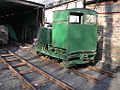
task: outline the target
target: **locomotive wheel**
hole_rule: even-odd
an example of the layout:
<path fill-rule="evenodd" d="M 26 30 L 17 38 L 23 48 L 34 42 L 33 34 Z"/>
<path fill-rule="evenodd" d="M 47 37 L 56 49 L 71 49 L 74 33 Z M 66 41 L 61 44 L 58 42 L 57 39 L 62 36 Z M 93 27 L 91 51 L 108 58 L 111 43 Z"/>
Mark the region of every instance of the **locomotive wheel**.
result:
<path fill-rule="evenodd" d="M 59 64 L 64 67 L 69 68 L 73 66 L 74 65 L 70 64 L 70 61 L 63 61 Z"/>

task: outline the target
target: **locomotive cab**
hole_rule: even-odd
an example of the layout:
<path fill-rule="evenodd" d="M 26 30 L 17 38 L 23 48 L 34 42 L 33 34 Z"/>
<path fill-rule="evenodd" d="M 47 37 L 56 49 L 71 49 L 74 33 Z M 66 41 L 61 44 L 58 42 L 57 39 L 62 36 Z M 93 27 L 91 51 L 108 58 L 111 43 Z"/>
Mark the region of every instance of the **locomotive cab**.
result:
<path fill-rule="evenodd" d="M 91 62 L 94 58 L 96 54 L 97 36 L 97 14 L 95 11 L 87 9 L 82 9 L 77 8 L 77 9 L 59 10 L 54 12 L 52 28 L 50 31 L 48 28 L 44 28 L 40 29 L 40 33 L 38 36 L 39 38 L 36 45 L 35 49 L 39 52 L 62 60 L 62 64 L 66 67 L 70 67 Z M 48 42 L 49 40 L 49 44 Z"/>

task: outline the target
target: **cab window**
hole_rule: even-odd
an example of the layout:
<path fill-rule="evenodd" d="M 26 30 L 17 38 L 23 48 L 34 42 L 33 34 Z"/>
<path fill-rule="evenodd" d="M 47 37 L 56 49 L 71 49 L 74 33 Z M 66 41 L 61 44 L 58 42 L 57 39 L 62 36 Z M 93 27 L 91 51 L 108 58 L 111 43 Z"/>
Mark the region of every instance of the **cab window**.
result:
<path fill-rule="evenodd" d="M 84 24 L 93 25 L 97 23 L 97 16 L 95 15 L 84 15 L 84 20 L 85 18 L 84 23 Z"/>
<path fill-rule="evenodd" d="M 83 24 L 83 15 L 85 14 L 81 13 L 75 13 L 77 12 L 73 13 L 74 12 L 70 13 L 69 22 L 71 24 Z"/>

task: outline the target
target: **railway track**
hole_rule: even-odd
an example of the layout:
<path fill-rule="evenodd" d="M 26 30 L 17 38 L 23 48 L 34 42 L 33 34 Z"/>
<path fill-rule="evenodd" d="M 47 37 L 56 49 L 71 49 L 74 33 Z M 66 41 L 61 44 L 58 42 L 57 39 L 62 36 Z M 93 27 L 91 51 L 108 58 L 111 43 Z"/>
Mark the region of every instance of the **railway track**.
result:
<path fill-rule="evenodd" d="M 117 75 L 113 73 L 105 70 L 103 70 L 99 68 L 93 66 L 89 66 L 86 68 L 82 68 L 82 69 L 91 70 L 105 75 L 103 78 L 102 76 L 99 80 L 97 77 L 84 73 L 80 71 L 81 69 L 79 70 L 78 68 L 78 70 L 73 68 L 67 69 L 68 68 L 64 68 L 66 69 L 70 72 L 72 72 L 79 76 L 80 76 L 94 82 L 94 83 L 98 83 L 104 79 L 108 76 L 112 77 L 113 78 L 117 77 L 115 76 Z M 49 60 L 49 58 L 45 57 L 44 60 L 50 62 L 54 64 L 56 64 L 60 66 L 59 63 Z M 43 57 L 42 56 L 42 58 L 43 58 Z"/>
<path fill-rule="evenodd" d="M 12 52 L 9 50 L 5 48 L 3 49 L 5 50 L 9 53 L 1 54 L 0 53 L 1 59 L 0 63 L 1 62 L 2 62 L 9 68 L 12 73 L 13 76 L 17 76 L 20 80 L 22 82 L 22 86 L 25 88 L 32 88 L 33 90 L 37 90 L 35 86 L 35 85 L 40 83 L 43 81 L 39 80 L 31 82 L 27 81 L 23 76 L 22 78 L 22 75 L 26 75 L 24 74 L 35 72 L 42 75 L 49 80 L 56 84 L 62 88 L 66 90 L 74 90 L 74 88 L 68 84 L 56 78 L 49 74 L 45 71 L 40 69 L 28 62 L 26 62 L 28 61 L 17 54 Z M 97 72 L 105 75 L 105 77 L 100 79 L 96 77 L 82 72 L 78 69 L 74 69 L 74 68 L 69 69 L 65 68 L 66 70 L 75 74 L 79 76 L 87 79 L 96 83 L 100 82 L 102 80 L 108 76 L 113 77 L 113 78 L 117 76 L 114 73 L 104 70 L 91 66 L 88 67 L 84 69 L 86 69 L 90 70 L 95 71 Z M 61 66 L 60 65 L 60 64 L 52 60 L 51 61 L 48 57 L 38 56 L 40 57 L 39 60 L 40 58 L 40 62 L 42 57 L 43 61 L 51 63 L 56 66 L 63 67 Z M 28 66 L 30 69 L 29 70 L 21 71 L 18 72 L 15 68 L 17 67 L 21 67 L 22 66 Z M 30 53 L 34 54 L 35 57 L 36 55 L 39 56 L 36 53 L 31 50 L 31 48 L 20 48 L 24 51 L 28 51 Z M 18 60 L 22 62 L 16 65 L 13 65 L 13 66 L 8 63 L 9 62 L 15 61 Z M 14 56 L 18 59 L 13 59 L 5 60 L 4 56 L 5 57 L 12 57 L 10 56 Z"/>
<path fill-rule="evenodd" d="M 5 64 L 8 69 L 9 67 L 10 72 L 11 70 L 12 76 L 14 76 L 18 77 L 21 82 L 21 86 L 22 84 L 23 88 L 27 88 L 35 90 L 36 90 L 38 89 L 34 86 L 37 84 L 37 86 L 40 82 L 41 84 L 41 80 L 33 81 L 31 82 L 26 79 L 21 75 L 24 75 L 30 73 L 35 72 L 41 75 L 42 75 L 50 81 L 56 84 L 62 88 L 66 90 L 73 90 L 75 89 L 71 87 L 71 86 L 64 82 L 60 80 L 49 74 L 43 70 L 39 68 L 38 68 L 30 63 L 26 61 L 27 60 L 21 57 L 15 53 L 14 53 L 9 50 L 5 48 L 2 50 L 4 50 L 8 53 L 0 54 L 0 58 L 1 62 Z M 17 67 L 21 67 L 22 66 L 26 66 L 30 68 L 28 70 L 18 71 L 16 69 Z M 15 65 L 10 65 L 9 62 L 13 62 L 14 61 L 19 61 L 21 62 Z M 14 57 L 12 56 L 16 57 L 13 59 L 5 59 L 5 57 Z"/>
<path fill-rule="evenodd" d="M 100 82 L 102 80 L 108 76 L 112 77 L 113 78 L 117 77 L 116 76 L 116 74 L 112 73 L 112 72 L 101 69 L 94 66 L 88 66 L 88 67 L 84 69 L 86 69 L 94 71 L 105 75 L 105 76 L 100 79 L 97 78 L 97 77 L 81 72 L 79 72 L 81 71 L 73 68 L 69 69 L 65 68 L 66 69 L 70 72 L 72 72 L 76 74 L 89 80 L 91 80 L 96 83 Z M 54 62 L 52 59 L 52 61 L 46 56 L 47 57 L 40 56 L 42 57 L 39 57 L 44 59 L 44 61 L 48 61 L 48 62 L 58 65 L 56 66 L 60 66 L 61 65 L 54 60 Z M 37 55 L 38 56 L 36 53 L 35 51 L 34 53 L 33 49 L 32 51 L 30 47 L 26 48 L 24 48 L 20 47 L 24 50 L 27 50 L 33 54 L 33 55 Z"/>

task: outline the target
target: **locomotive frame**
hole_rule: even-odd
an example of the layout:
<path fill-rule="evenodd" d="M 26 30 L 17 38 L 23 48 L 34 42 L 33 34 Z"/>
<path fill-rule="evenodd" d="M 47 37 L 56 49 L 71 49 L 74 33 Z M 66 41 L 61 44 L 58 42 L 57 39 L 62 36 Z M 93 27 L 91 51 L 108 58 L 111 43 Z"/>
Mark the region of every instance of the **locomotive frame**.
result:
<path fill-rule="evenodd" d="M 96 54 L 97 38 L 97 12 L 94 11 L 89 9 L 85 9 L 75 8 L 76 9 L 58 10 L 54 12 L 53 21 L 52 27 L 43 27 L 39 30 L 38 37 L 36 43 L 33 48 L 35 49 L 35 51 L 42 53 L 49 56 L 54 57 L 58 59 L 62 60 L 62 64 L 66 67 L 72 67 L 78 65 L 89 63 L 94 60 Z"/>

